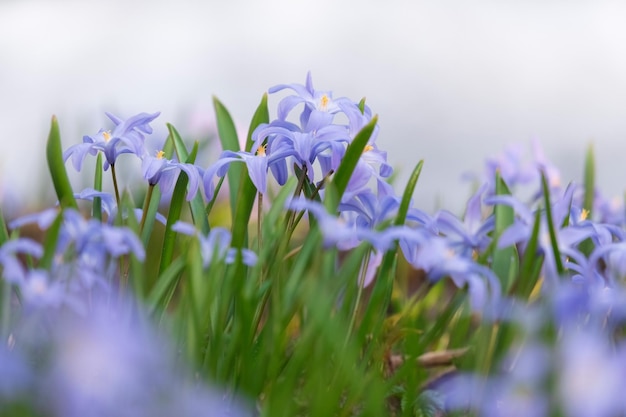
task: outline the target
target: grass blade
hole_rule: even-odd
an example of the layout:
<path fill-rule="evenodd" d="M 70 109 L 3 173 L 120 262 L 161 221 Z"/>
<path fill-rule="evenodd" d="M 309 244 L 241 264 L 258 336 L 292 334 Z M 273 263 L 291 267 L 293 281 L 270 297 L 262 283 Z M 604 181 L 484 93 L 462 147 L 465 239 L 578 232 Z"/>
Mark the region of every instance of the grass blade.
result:
<path fill-rule="evenodd" d="M 46 149 L 47 162 L 55 190 L 60 206 L 64 208 L 69 207 L 78 209 L 64 164 L 62 150 L 59 127 L 57 117 L 53 116 L 51 122 L 51 127 L 48 138 Z"/>
<path fill-rule="evenodd" d="M 210 228 L 201 194 L 199 193 L 189 202 L 193 221 L 196 226 L 204 235 L 208 234 Z M 174 127 L 174 126 L 168 123 L 167 126 L 169 133 L 170 140 L 173 145 L 179 161 L 190 163 L 194 163 L 195 157 L 191 160 L 183 141 L 178 132 Z"/>
<path fill-rule="evenodd" d="M 236 151 L 240 151 L 240 146 L 235 125 L 226 107 L 215 97 L 213 97 L 213 102 L 215 110 L 219 137 L 224 150 Z M 228 170 L 228 179 L 230 195 L 231 211 L 232 218 L 234 219 L 237 202 L 238 189 L 243 173 L 243 168 L 242 164 L 231 164 Z"/>

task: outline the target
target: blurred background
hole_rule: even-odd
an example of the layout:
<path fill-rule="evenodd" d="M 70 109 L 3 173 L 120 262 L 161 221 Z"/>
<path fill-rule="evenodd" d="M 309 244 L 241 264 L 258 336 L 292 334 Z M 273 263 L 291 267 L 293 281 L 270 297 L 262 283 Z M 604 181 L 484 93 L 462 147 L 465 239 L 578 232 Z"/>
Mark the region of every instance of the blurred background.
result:
<path fill-rule="evenodd" d="M 598 161 L 598 180 L 604 193 L 621 196 L 626 186 L 626 2 L 597 0 L 541 1 L 474 0 L 393 0 L 389 1 L 351 0 L 174 1 L 144 1 L 0 0 L 0 198 L 5 211 L 53 204 L 54 199 L 44 162 L 45 142 L 52 113 L 59 117 L 64 149 L 108 125 L 104 110 L 125 117 L 141 112 L 161 111 L 154 139 L 162 141 L 166 135 L 165 122 L 172 122 L 185 137 L 200 137 L 213 129 L 212 95 L 224 102 L 244 131 L 263 93 L 273 84 L 304 82 L 307 71 L 312 71 L 315 86 L 358 101 L 362 96 L 379 117 L 381 129 L 378 141 L 399 173 L 397 187 L 400 191 L 414 165 L 422 158 L 426 161 L 415 195 L 416 204 L 429 212 L 442 206 L 460 213 L 472 187 L 460 178 L 467 172 L 481 172 L 485 157 L 497 155 L 509 144 L 519 143 L 528 151 L 533 138 L 540 140 L 548 157 L 562 170 L 563 179 L 581 181 L 585 150 L 593 142 Z"/>

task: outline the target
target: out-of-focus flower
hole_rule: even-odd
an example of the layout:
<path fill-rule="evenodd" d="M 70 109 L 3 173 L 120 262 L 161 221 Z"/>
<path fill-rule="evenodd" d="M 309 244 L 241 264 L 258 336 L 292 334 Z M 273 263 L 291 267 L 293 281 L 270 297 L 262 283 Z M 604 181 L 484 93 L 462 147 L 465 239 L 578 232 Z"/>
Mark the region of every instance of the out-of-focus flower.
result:
<path fill-rule="evenodd" d="M 110 165 L 114 165 L 119 155 L 126 153 L 131 153 L 141 157 L 145 154 L 144 141 L 144 134 L 148 134 L 152 133 L 152 129 L 149 125 L 155 118 L 159 116 L 160 112 L 150 114 L 146 113 L 141 113 L 124 120 L 117 117 L 109 113 L 106 113 L 116 126 L 113 131 L 106 131 L 101 129 L 98 133 L 92 136 L 83 136 L 83 143 L 74 145 L 68 148 L 63 155 L 64 161 L 71 157 L 73 165 L 77 171 L 81 170 L 82 164 L 87 154 L 95 155 L 99 151 L 103 152 L 105 158 L 104 167 L 105 171 Z"/>
<path fill-rule="evenodd" d="M 192 378 L 165 340 L 156 334 L 137 306 L 129 299 L 122 297 L 113 303 L 94 300 L 89 310 L 79 313 L 44 308 L 23 316 L 14 336 L 16 345 L 9 352 L 0 344 L 0 406 L 4 411 L 17 403 L 18 409 L 31 411 L 33 415 L 42 415 L 70 417 L 108 417 L 233 416 L 247 415 L 240 403 Z"/>
<path fill-rule="evenodd" d="M 52 267 L 55 272 L 56 279 L 70 279 L 70 288 L 78 284 L 90 288 L 96 283 L 107 285 L 119 272 L 116 261 L 123 255 L 132 254 L 140 260 L 145 259 L 145 250 L 139 238 L 128 228 L 115 226 L 92 219 L 86 220 L 76 211 L 67 208 L 63 213 L 63 220 L 57 242 L 55 262 Z M 26 219 L 17 219 L 10 224 L 14 227 L 21 226 L 28 223 L 36 223 L 43 229 L 47 229 L 58 214 L 58 209 L 53 211 L 48 210 L 32 215 L 28 215 Z M 72 277 L 78 278 L 77 282 Z"/>
<path fill-rule="evenodd" d="M 451 243 L 446 238 L 438 236 L 430 236 L 425 239 L 421 238 L 416 239 L 408 238 L 400 238 L 400 246 L 407 261 L 415 268 L 424 270 L 429 280 L 436 281 L 449 276 L 458 288 L 468 285 L 471 306 L 475 310 L 480 310 L 497 302 L 501 295 L 501 290 L 499 281 L 492 270 L 475 262 L 469 258 L 456 253 Z"/>
<path fill-rule="evenodd" d="M 229 231 L 223 228 L 216 227 L 211 229 L 207 236 L 203 235 L 191 224 L 179 221 L 172 226 L 172 230 L 190 236 L 194 236 L 199 240 L 204 269 L 208 267 L 214 262 L 223 260 L 227 263 L 231 263 L 235 262 L 237 254 L 237 249 L 229 247 L 231 239 L 231 235 Z M 252 266 L 256 264 L 257 256 L 253 251 L 246 249 L 241 249 L 242 260 L 245 265 Z"/>
<path fill-rule="evenodd" d="M 621 415 L 626 411 L 626 405 L 622 388 L 626 382 L 626 352 L 621 345 L 616 348 L 609 345 L 607 335 L 595 330 L 579 331 L 571 328 L 564 334 L 559 342 L 558 355 L 558 363 L 556 371 L 558 383 L 557 389 L 561 404 L 567 416 L 574 417 L 607 417 Z"/>
<path fill-rule="evenodd" d="M 558 248 L 562 257 L 570 256 L 576 259 L 581 256 L 577 248 L 578 244 L 587 238 L 593 237 L 595 229 L 582 226 L 569 225 L 569 218 L 571 210 L 572 196 L 575 187 L 570 185 L 559 199 L 553 203 L 551 210 Z M 485 203 L 495 205 L 500 204 L 512 206 L 516 216 L 514 223 L 501 234 L 498 241 L 498 247 L 507 247 L 514 244 L 520 244 L 521 248 L 525 249 L 531 237 L 535 219 L 535 215 L 528 207 L 512 196 L 498 196 L 486 198 Z M 552 281 L 556 279 L 558 274 L 546 214 L 541 212 L 538 245 L 538 249 L 544 257 L 544 264 L 543 269 L 547 278 Z"/>
<path fill-rule="evenodd" d="M 490 216 L 485 221 L 483 218 L 481 201 L 483 194 L 487 191 L 488 183 L 484 183 L 468 201 L 463 221 L 459 220 L 455 215 L 446 210 L 439 211 L 435 216 L 435 222 L 440 232 L 444 234 L 455 249 L 458 249 L 464 256 L 471 257 L 474 251 L 481 253 L 487 248 L 491 241 L 490 234 L 494 227 L 494 217 Z"/>
<path fill-rule="evenodd" d="M 26 271 L 22 263 L 17 257 L 19 255 L 26 255 L 39 258 L 43 255 L 43 249 L 39 243 L 27 238 L 19 238 L 5 242 L 0 248 L 0 264 L 2 267 L 2 273 L 1 277 L 11 283 L 16 284 L 23 282 Z"/>

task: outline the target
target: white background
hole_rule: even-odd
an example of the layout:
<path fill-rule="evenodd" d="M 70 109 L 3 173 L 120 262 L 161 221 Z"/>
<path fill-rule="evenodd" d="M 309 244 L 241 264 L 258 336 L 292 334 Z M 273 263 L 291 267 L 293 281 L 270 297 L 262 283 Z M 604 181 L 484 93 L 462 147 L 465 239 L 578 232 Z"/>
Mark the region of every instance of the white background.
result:
<path fill-rule="evenodd" d="M 173 122 L 184 135 L 197 134 L 212 123 L 211 96 L 217 95 L 241 125 L 246 126 L 261 96 L 272 84 L 302 82 L 310 69 L 316 87 L 358 100 L 363 96 L 380 119 L 379 146 L 388 150 L 390 162 L 401 170 L 399 187 L 419 158 L 426 161 L 415 195 L 418 206 L 428 211 L 442 206 L 460 212 L 471 187 L 459 179 L 465 171 L 480 171 L 485 157 L 500 153 L 507 144 L 520 142 L 528 149 L 531 138 L 539 138 L 548 156 L 562 169 L 564 180 L 581 180 L 583 155 L 592 141 L 599 161 L 598 174 L 602 189 L 611 195 L 622 195 L 626 179 L 626 2 L 572 0 L 568 1 L 444 0 L 420 1 L 323 0 L 203 1 L 90 1 L 0 0 L 0 197 L 4 206 L 53 203 L 49 180 L 45 179 L 44 143 L 52 113 L 59 117 L 64 147 L 80 142 L 83 134 L 92 134 L 105 125 L 104 110 L 126 117 L 139 112 L 163 112 L 155 122 L 158 137 L 165 138 L 164 122 Z"/>

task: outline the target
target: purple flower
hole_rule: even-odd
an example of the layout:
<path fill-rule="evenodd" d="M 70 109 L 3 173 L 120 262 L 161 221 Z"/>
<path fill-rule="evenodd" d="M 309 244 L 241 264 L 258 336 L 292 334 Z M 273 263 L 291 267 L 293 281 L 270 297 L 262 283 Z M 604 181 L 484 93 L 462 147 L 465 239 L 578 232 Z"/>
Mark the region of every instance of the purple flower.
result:
<path fill-rule="evenodd" d="M 458 289 L 468 285 L 471 307 L 475 310 L 480 310 L 486 307 L 491 307 L 500 298 L 501 292 L 499 280 L 490 269 L 473 261 L 472 259 L 455 252 L 454 247 L 446 238 L 438 236 L 430 236 L 425 238 L 416 234 L 416 238 L 405 237 L 400 240 L 400 246 L 407 261 L 415 268 L 424 270 L 429 280 L 436 281 L 449 276 Z"/>
<path fill-rule="evenodd" d="M 328 124 L 324 125 L 321 119 L 310 117 L 308 125 L 309 130 L 303 130 L 292 124 L 280 122 L 274 122 L 268 125 L 261 125 L 253 133 L 254 146 L 259 147 L 266 141 L 268 155 L 280 148 L 281 152 L 289 153 L 294 157 L 295 163 L 299 168 L 306 169 L 309 180 L 314 182 L 314 172 L 313 165 L 320 155 L 324 154 L 324 162 L 321 166 L 323 176 L 327 175 L 329 171 L 337 169 L 345 153 L 345 149 L 351 139 L 345 126 Z"/>
<path fill-rule="evenodd" d="M 487 191 L 488 183 L 484 183 L 468 201 L 463 221 L 459 220 L 455 215 L 448 211 L 444 210 L 438 212 L 435 216 L 435 222 L 438 228 L 447 238 L 464 256 L 472 256 L 475 250 L 480 253 L 486 249 L 491 241 L 490 233 L 492 232 L 494 225 L 494 217 L 490 216 L 487 220 L 483 220 L 481 199 L 483 194 Z"/>
<path fill-rule="evenodd" d="M 582 226 L 562 226 L 567 222 L 569 224 L 574 187 L 570 185 L 565 191 L 562 197 L 557 200 L 551 207 L 552 218 L 555 231 L 558 248 L 562 257 L 569 256 L 577 260 L 581 255 L 576 246 L 582 241 L 594 235 L 594 229 Z M 517 216 L 513 224 L 502 233 L 498 241 L 498 246 L 502 248 L 515 244 L 520 244 L 523 250 L 526 246 L 532 235 L 533 226 L 535 221 L 535 216 L 528 207 L 512 196 L 496 196 L 485 199 L 486 204 L 502 204 L 512 206 Z M 547 277 L 553 280 L 558 276 L 556 263 L 549 230 L 545 213 L 542 213 L 538 242 L 539 250 L 544 257 L 544 271 Z"/>
<path fill-rule="evenodd" d="M 119 155 L 126 153 L 132 153 L 139 157 L 143 156 L 145 152 L 144 145 L 144 134 L 148 134 L 152 133 L 152 129 L 149 125 L 161 112 L 157 112 L 152 114 L 142 113 L 136 115 L 128 119 L 123 120 L 109 113 L 105 113 L 113 122 L 116 126 L 113 131 L 106 131 L 101 129 L 95 136 L 83 136 L 83 143 L 71 146 L 64 153 L 63 158 L 66 160 L 71 157 L 73 165 L 77 171 L 80 171 L 85 157 L 88 154 L 94 155 L 99 151 L 103 152 L 105 156 L 104 169 L 106 170 L 110 165 L 114 165 Z"/>
<path fill-rule="evenodd" d="M 142 170 L 144 178 L 148 181 L 149 185 L 153 186 L 159 183 L 163 192 L 167 193 L 172 186 L 175 178 L 177 178 L 179 172 L 182 171 L 186 173 L 188 177 L 188 191 L 186 199 L 189 201 L 195 197 L 200 183 L 200 175 L 196 166 L 191 164 L 177 162 L 164 158 L 164 151 L 158 151 L 155 157 L 147 154 L 142 156 Z"/>
<path fill-rule="evenodd" d="M 226 174 L 231 162 L 244 162 L 247 167 L 249 177 L 259 193 L 265 194 L 267 189 L 267 181 L 268 169 L 271 169 L 278 183 L 282 185 L 287 181 L 287 175 L 286 158 L 294 153 L 288 148 L 282 148 L 272 149 L 268 146 L 259 145 L 255 154 L 248 152 L 241 151 L 237 152 L 229 151 L 224 151 L 216 163 L 211 166 L 203 173 L 202 178 L 206 199 L 210 201 L 213 197 L 214 191 L 213 177 L 217 176 L 222 177 Z"/>
<path fill-rule="evenodd" d="M 75 301 L 71 299 L 67 291 L 66 285 L 59 281 L 55 281 L 50 278 L 48 271 L 39 269 L 32 269 L 27 271 L 25 278 L 19 286 L 23 299 L 25 307 L 29 308 L 44 309 L 57 308 L 66 303 L 75 305 Z"/>
<path fill-rule="evenodd" d="M 27 238 L 17 238 L 19 239 L 10 240 L 4 243 L 0 248 L 0 264 L 2 267 L 2 277 L 10 283 L 18 284 L 24 281 L 26 271 L 22 263 L 17 257 L 19 255 L 26 255 L 39 258 L 43 255 L 43 248 L 39 243 Z"/>
<path fill-rule="evenodd" d="M 596 330 L 579 331 L 575 330 L 568 330 L 562 337 L 559 343 L 559 350 L 557 366 L 558 383 L 557 390 L 561 405 L 568 416 L 575 417 L 608 417 L 623 414 L 626 410 L 622 388 L 626 382 L 626 352 L 622 345 L 615 348 L 608 343 L 608 336 Z"/>
<path fill-rule="evenodd" d="M 74 194 L 74 198 L 89 201 L 93 201 L 94 198 L 100 198 L 102 203 L 102 211 L 108 215 L 108 223 L 112 224 L 114 218 L 117 212 L 117 204 L 115 198 L 110 193 L 98 191 L 89 187 L 84 189 L 79 193 Z M 155 217 L 157 221 L 164 225 L 166 224 L 166 219 L 162 214 L 157 212 Z M 140 220 L 143 213 L 142 209 L 137 208 L 133 210 L 138 223 Z M 122 218 L 126 218 L 126 214 L 122 214 Z M 42 227 L 44 230 L 48 226 Z"/>
<path fill-rule="evenodd" d="M 90 288 L 96 283 L 106 286 L 119 272 L 117 261 L 123 255 L 132 254 L 140 260 L 145 259 L 145 251 L 141 242 L 131 229 L 124 227 L 118 227 L 91 219 L 87 220 L 83 218 L 79 212 L 68 209 L 63 211 L 63 221 L 57 242 L 55 263 L 53 269 L 55 279 L 69 280 L 73 289 L 86 287 Z M 34 215 L 30 215 L 25 219 L 17 219 L 12 225 L 21 225 L 34 222 L 38 223 L 43 230 L 49 227 L 54 218 L 49 210 Z M 77 282 L 71 278 L 78 278 Z"/>
<path fill-rule="evenodd" d="M 347 116 L 352 126 L 360 123 L 361 111 L 355 103 L 346 98 L 341 98 L 333 99 L 332 92 L 317 90 L 313 87 L 311 72 L 307 72 L 306 85 L 298 84 L 283 84 L 277 85 L 269 89 L 269 93 L 274 93 L 286 89 L 292 89 L 297 95 L 291 95 L 284 98 L 279 102 L 278 109 L 278 119 L 282 121 L 286 120 L 291 110 L 299 104 L 304 103 L 304 108 L 300 116 L 300 121 L 303 128 L 308 125 L 311 117 L 318 118 L 323 126 L 331 124 L 335 114 L 342 112 Z"/>
<path fill-rule="evenodd" d="M 172 230 L 187 235 L 196 237 L 200 244 L 200 250 L 203 261 L 203 267 L 207 269 L 213 262 L 223 260 L 227 263 L 231 264 L 235 262 L 237 254 L 237 249 L 229 247 L 231 239 L 231 235 L 229 231 L 223 228 L 212 228 L 206 236 L 202 235 L 193 225 L 178 220 L 172 227 Z M 254 266 L 257 261 L 257 255 L 253 251 L 246 249 L 242 249 L 241 252 L 243 263 L 249 266 Z"/>

